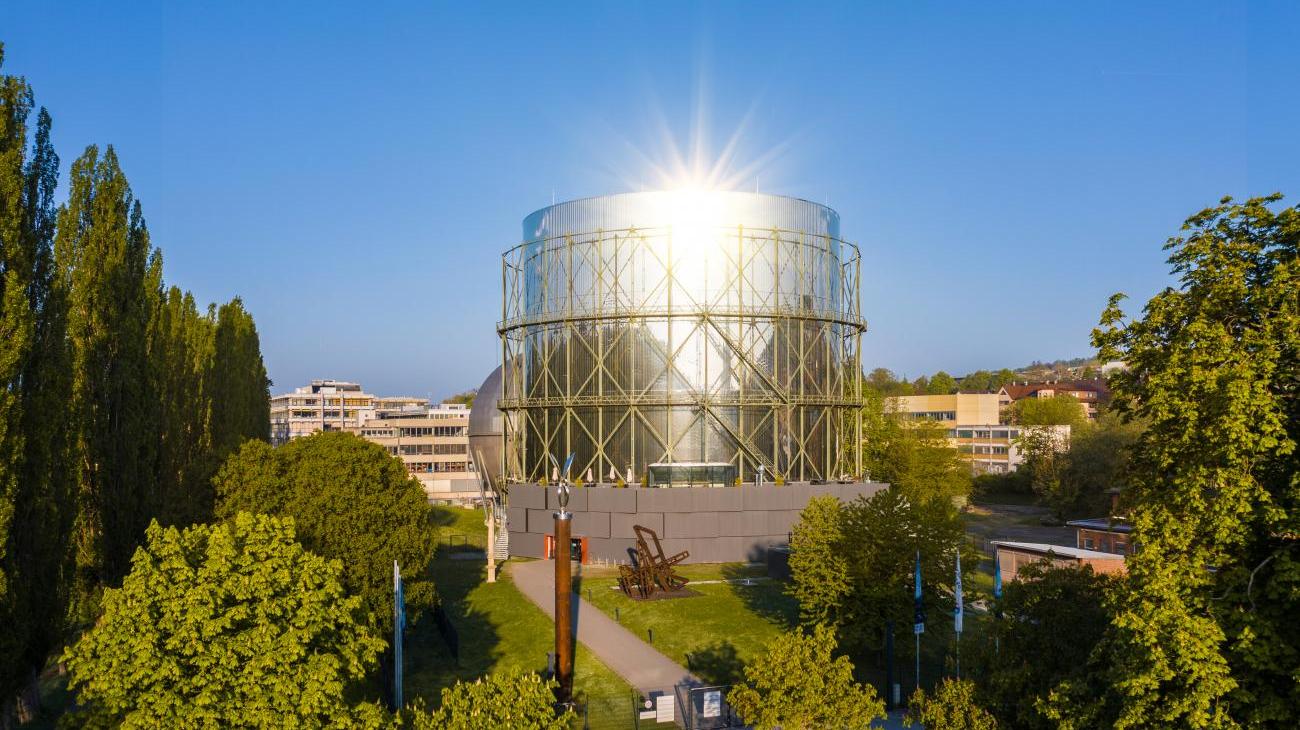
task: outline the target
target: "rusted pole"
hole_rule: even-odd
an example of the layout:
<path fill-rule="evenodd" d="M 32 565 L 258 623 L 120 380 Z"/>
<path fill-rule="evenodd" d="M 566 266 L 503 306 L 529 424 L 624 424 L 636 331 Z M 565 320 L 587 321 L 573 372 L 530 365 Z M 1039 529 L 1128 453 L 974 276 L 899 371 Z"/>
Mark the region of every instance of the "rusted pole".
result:
<path fill-rule="evenodd" d="M 559 684 L 557 699 L 562 703 L 572 702 L 573 657 L 572 648 L 572 591 L 570 545 L 572 514 L 565 509 L 567 502 L 567 484 L 561 484 L 560 510 L 554 513 L 555 555 L 555 633 L 556 679 Z"/>

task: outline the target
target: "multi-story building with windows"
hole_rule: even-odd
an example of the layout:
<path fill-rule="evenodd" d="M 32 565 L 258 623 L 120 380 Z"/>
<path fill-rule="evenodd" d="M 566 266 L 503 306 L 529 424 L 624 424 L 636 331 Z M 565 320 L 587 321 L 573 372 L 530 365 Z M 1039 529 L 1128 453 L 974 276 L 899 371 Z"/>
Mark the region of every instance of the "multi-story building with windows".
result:
<path fill-rule="evenodd" d="M 468 430 L 469 408 L 462 404 L 442 404 L 430 406 L 425 402 L 380 411 L 363 425 L 348 429 L 388 449 L 389 453 L 400 458 L 409 472 L 419 480 L 431 500 L 468 501 L 478 497 L 478 485 L 469 449 Z"/>
<path fill-rule="evenodd" d="M 376 415 L 375 396 L 364 392 L 358 383 L 334 380 L 313 380 L 309 386 L 295 388 L 294 392 L 271 397 L 270 414 L 272 443 L 278 445 L 320 431 L 336 431 L 360 426 Z"/>
<path fill-rule="evenodd" d="M 931 423 L 943 429 L 949 441 L 971 464 L 972 470 L 978 473 L 1004 473 L 1015 471 L 1025 459 L 1018 446 L 1023 427 L 1002 423 L 1000 397 L 998 393 L 958 393 L 946 395 L 899 396 L 887 399 L 887 409 L 906 420 Z M 1043 426 L 1032 428 L 1050 429 L 1055 440 L 1063 446 L 1068 444 L 1070 426 Z"/>

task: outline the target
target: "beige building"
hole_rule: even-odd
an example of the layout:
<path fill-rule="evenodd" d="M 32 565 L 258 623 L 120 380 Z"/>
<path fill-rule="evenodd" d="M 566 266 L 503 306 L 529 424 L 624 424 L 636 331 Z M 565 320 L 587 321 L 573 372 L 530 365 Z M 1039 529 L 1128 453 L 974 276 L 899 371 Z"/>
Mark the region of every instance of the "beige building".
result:
<path fill-rule="evenodd" d="M 389 453 L 400 458 L 410 473 L 419 480 L 432 501 L 467 502 L 477 499 L 479 486 L 468 448 L 468 431 L 469 407 L 462 404 L 441 404 L 432 406 L 423 402 L 398 408 L 378 410 L 373 418 L 349 430 L 386 448 Z"/>
<path fill-rule="evenodd" d="M 1025 459 L 1017 444 L 1024 428 L 1003 423 L 1000 393 L 958 393 L 946 395 L 899 396 L 886 399 L 886 408 L 907 420 L 931 422 L 944 429 L 949 441 L 970 463 L 975 473 L 1005 473 L 1015 471 Z M 1051 429 L 1054 438 L 1064 447 L 1068 446 L 1070 426 L 1046 426 L 1037 428 Z"/>
<path fill-rule="evenodd" d="M 377 443 L 402 460 L 409 472 L 420 481 L 431 500 L 468 501 L 478 497 L 478 482 L 468 450 L 468 406 L 457 404 L 430 405 L 427 399 L 407 396 L 377 396 L 364 392 L 358 383 L 334 380 L 313 380 L 310 385 L 271 398 L 271 421 L 272 443 L 277 445 L 321 431 L 347 431 Z"/>
<path fill-rule="evenodd" d="M 278 445 L 320 431 L 337 431 L 359 426 L 375 416 L 375 397 L 362 391 L 360 384 L 345 381 L 331 380 L 313 380 L 309 386 L 296 388 L 292 393 L 274 396 L 270 400 L 270 414 L 272 443 Z"/>

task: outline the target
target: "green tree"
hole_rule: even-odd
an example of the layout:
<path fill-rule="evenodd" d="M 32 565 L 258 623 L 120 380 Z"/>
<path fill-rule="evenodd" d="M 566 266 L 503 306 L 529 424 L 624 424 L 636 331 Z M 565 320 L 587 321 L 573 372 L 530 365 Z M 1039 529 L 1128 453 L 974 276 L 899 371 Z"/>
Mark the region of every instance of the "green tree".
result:
<path fill-rule="evenodd" d="M 965 376 L 960 379 L 960 389 L 964 391 L 982 392 L 989 391 L 995 391 L 998 389 L 993 386 L 994 374 L 986 370 L 978 370 Z"/>
<path fill-rule="evenodd" d="M 298 538 L 310 551 L 344 563 L 343 583 L 352 594 L 359 595 L 375 626 L 386 633 L 392 631 L 392 566 L 395 559 L 402 569 L 408 611 L 414 624 L 422 610 L 434 606 L 436 598 L 427 568 L 435 550 L 437 533 L 428 500 L 420 484 L 410 476 L 400 461 L 375 444 L 348 433 L 321 432 L 274 449 L 262 441 L 249 440 L 224 463 L 214 479 L 218 517 L 227 519 L 240 512 L 255 511 L 295 518 Z"/>
<path fill-rule="evenodd" d="M 1004 386 L 1012 383 L 1016 381 L 1017 377 L 1015 372 L 1007 368 L 1003 368 L 996 372 L 991 379 L 990 384 L 990 390 L 996 391 L 1001 389 Z"/>
<path fill-rule="evenodd" d="M 211 373 L 213 446 L 222 459 L 246 439 L 269 440 L 269 382 L 261 354 L 259 337 L 253 320 L 238 297 L 221 306 L 217 316 L 214 356 Z"/>
<path fill-rule="evenodd" d="M 85 726 L 96 727 L 343 725 L 363 711 L 344 701 L 349 686 L 361 679 L 385 645 L 357 616 L 360 600 L 346 595 L 340 580 L 341 564 L 311 554 L 294 541 L 293 521 L 240 513 L 230 524 L 194 526 L 181 531 L 152 524 L 121 588 L 105 590 L 102 617 L 64 656 Z"/>
<path fill-rule="evenodd" d="M 867 389 L 883 396 L 913 395 L 913 390 L 911 384 L 898 379 L 893 372 L 886 368 L 880 367 L 874 369 L 865 377 L 864 384 Z"/>
<path fill-rule="evenodd" d="M 155 469 L 158 403 L 152 394 L 147 332 L 159 285 L 160 258 L 151 246 L 139 203 L 135 200 L 111 145 L 102 156 L 93 145 L 71 166 L 69 199 L 59 213 L 55 247 L 59 286 L 67 294 L 72 390 L 68 411 L 77 427 L 74 439 L 76 474 L 79 486 L 76 549 L 81 617 L 88 618 L 98 586 L 120 580 L 129 567 L 130 558 L 156 508 Z"/>
<path fill-rule="evenodd" d="M 192 295 L 172 286 L 160 300 L 158 309 L 151 321 L 150 348 L 155 390 L 159 406 L 159 450 L 158 459 L 159 501 L 157 517 L 165 525 L 186 525 L 210 520 L 212 515 L 211 477 L 218 463 L 213 457 L 211 425 L 212 398 L 207 374 L 214 356 L 214 326 L 212 313 L 200 314 Z"/>
<path fill-rule="evenodd" d="M 843 508 L 842 523 L 843 540 L 837 548 L 849 567 L 849 588 L 841 603 L 837 624 L 841 643 L 856 656 L 866 656 L 872 650 L 883 648 L 883 638 L 890 622 L 899 627 L 911 625 L 913 605 L 912 580 L 916 553 L 920 552 L 923 574 L 923 604 L 929 616 L 950 615 L 954 607 L 952 589 L 955 573 L 956 549 L 966 550 L 964 565 L 968 572 L 977 564 L 977 556 L 966 546 L 960 515 L 951 502 L 939 499 L 913 500 L 900 490 L 892 488 L 877 493 L 869 499 L 858 498 Z M 933 631 L 945 632 L 944 622 L 938 621 Z"/>
<path fill-rule="evenodd" d="M 0 657 L 0 725 L 15 714 L 24 719 L 34 711 L 36 675 L 49 651 L 61 641 L 67 593 L 67 561 L 71 515 L 66 447 L 69 422 L 66 412 L 67 369 L 60 302 L 52 296 L 52 246 L 59 161 L 50 142 L 51 116 L 40 108 L 28 151 L 28 120 L 34 101 L 31 89 L 22 78 L 0 74 L 0 328 L 5 334 L 0 340 L 0 626 Z M 0 43 L 0 62 L 3 66 L 4 48 Z"/>
<path fill-rule="evenodd" d="M 849 590 L 849 566 L 843 551 L 843 512 L 839 499 L 831 495 L 811 498 L 791 531 L 789 564 L 792 579 L 787 589 L 799 604 L 801 621 L 804 625 L 821 624 L 835 625 L 842 613 L 843 601 Z"/>
<path fill-rule="evenodd" d="M 863 464 L 870 478 L 891 484 L 912 499 L 920 501 L 937 498 L 950 501 L 968 496 L 972 485 L 970 466 L 948 442 L 944 429 L 929 422 L 904 422 L 899 415 L 888 411 L 879 395 L 868 390 L 864 412 Z"/>
<path fill-rule="evenodd" d="M 983 641 L 969 659 L 975 681 L 990 710 L 1007 726 L 1028 729 L 1055 728 L 1058 724 L 1045 710 L 1052 692 L 1066 685 L 1089 681 L 1092 671 L 1084 661 L 1100 642 L 1111 617 L 1108 598 L 1118 579 L 1093 572 L 1090 567 L 1052 567 L 1042 563 L 1021 568 L 1019 580 L 1008 582 Z"/>
<path fill-rule="evenodd" d="M 1079 400 L 1068 394 L 1061 394 L 1050 398 L 1040 398 L 1028 397 L 1015 401 L 1012 405 L 1012 421 L 1017 424 L 1031 426 L 1056 425 L 1067 425 L 1076 428 L 1086 423 L 1087 416 Z"/>
<path fill-rule="evenodd" d="M 461 404 L 472 407 L 475 398 L 477 394 L 477 389 L 472 389 L 452 396 L 446 399 L 443 403 L 457 404 Z"/>
<path fill-rule="evenodd" d="M 910 699 L 908 713 L 909 722 L 929 730 L 996 730 L 998 723 L 996 718 L 976 702 L 974 683 L 968 680 L 945 678 L 935 689 L 932 696 L 918 688 Z"/>
<path fill-rule="evenodd" d="M 412 730 L 568 730 L 574 719 L 574 712 L 567 708 L 561 714 L 556 711 L 554 690 L 559 684 L 544 679 L 535 673 L 504 673 L 490 675 L 471 682 L 458 682 L 453 688 L 444 688 L 441 693 L 441 704 L 437 711 L 427 712 L 419 701 L 411 709 L 401 713 L 398 726 Z"/>
<path fill-rule="evenodd" d="M 884 705 L 870 686 L 859 684 L 853 679 L 853 666 L 846 656 L 834 656 L 836 641 L 832 629 L 816 625 L 810 634 L 797 631 L 780 635 L 770 642 L 764 652 L 745 666 L 745 683 L 734 686 L 727 696 L 727 702 L 749 724 L 759 729 L 801 730 L 828 727 L 849 729 L 870 727 L 873 720 L 884 716 Z"/>
<path fill-rule="evenodd" d="M 944 395 L 955 393 L 958 388 L 956 380 L 949 374 L 944 371 L 940 371 L 931 377 L 925 387 L 926 394 L 935 395 Z"/>
<path fill-rule="evenodd" d="M 1139 551 L 1129 559 L 1129 572 L 1102 647 L 1107 672 L 1101 695 L 1058 706 L 1063 717 L 1083 716 L 1118 727 L 1295 727 L 1300 719 L 1300 625 L 1294 618 L 1300 592 L 1300 472 L 1296 448 L 1300 429 L 1300 208 L 1273 209 L 1280 195 L 1236 203 L 1228 199 L 1191 217 L 1166 247 L 1178 284 L 1152 297 L 1137 320 L 1125 320 L 1118 295 L 1113 297 L 1093 338 L 1102 361 L 1124 360 L 1130 369 L 1111 375 L 1114 411 L 1147 426 L 1133 446 L 1125 496 Z"/>
<path fill-rule="evenodd" d="M 928 384 L 929 380 L 927 376 L 922 375 L 915 379 L 912 384 L 912 394 L 919 395 L 924 395 L 928 393 Z"/>
<path fill-rule="evenodd" d="M 1109 490 L 1122 488 L 1127 481 L 1128 455 L 1142 430 L 1140 423 L 1122 420 L 1110 412 L 1101 414 L 1095 423 L 1089 423 L 1072 431 L 1061 479 L 1067 490 L 1061 506 L 1063 516 L 1108 515 L 1110 508 Z"/>
<path fill-rule="evenodd" d="M 1067 469 L 1069 442 L 1068 434 L 1060 432 L 1056 426 L 1022 426 L 1019 437 L 1015 439 L 1016 446 L 1024 454 L 1024 462 L 1018 469 L 1042 502 L 1052 509 L 1057 519 L 1063 519 L 1070 506 L 1076 503 L 1078 496 L 1074 489 L 1074 484 L 1065 480 L 1064 475 Z"/>

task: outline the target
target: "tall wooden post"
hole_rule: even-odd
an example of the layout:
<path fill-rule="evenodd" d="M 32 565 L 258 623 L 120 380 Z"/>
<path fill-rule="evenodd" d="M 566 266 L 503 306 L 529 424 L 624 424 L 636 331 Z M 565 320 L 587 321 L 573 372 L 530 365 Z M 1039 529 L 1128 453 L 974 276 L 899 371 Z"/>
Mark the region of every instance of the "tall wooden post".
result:
<path fill-rule="evenodd" d="M 571 537 L 572 514 L 566 510 L 568 498 L 568 486 L 562 481 L 558 490 L 560 510 L 554 513 L 555 555 L 555 633 L 556 679 L 559 684 L 557 699 L 562 703 L 572 702 L 573 657 L 572 650 L 572 624 Z"/>

